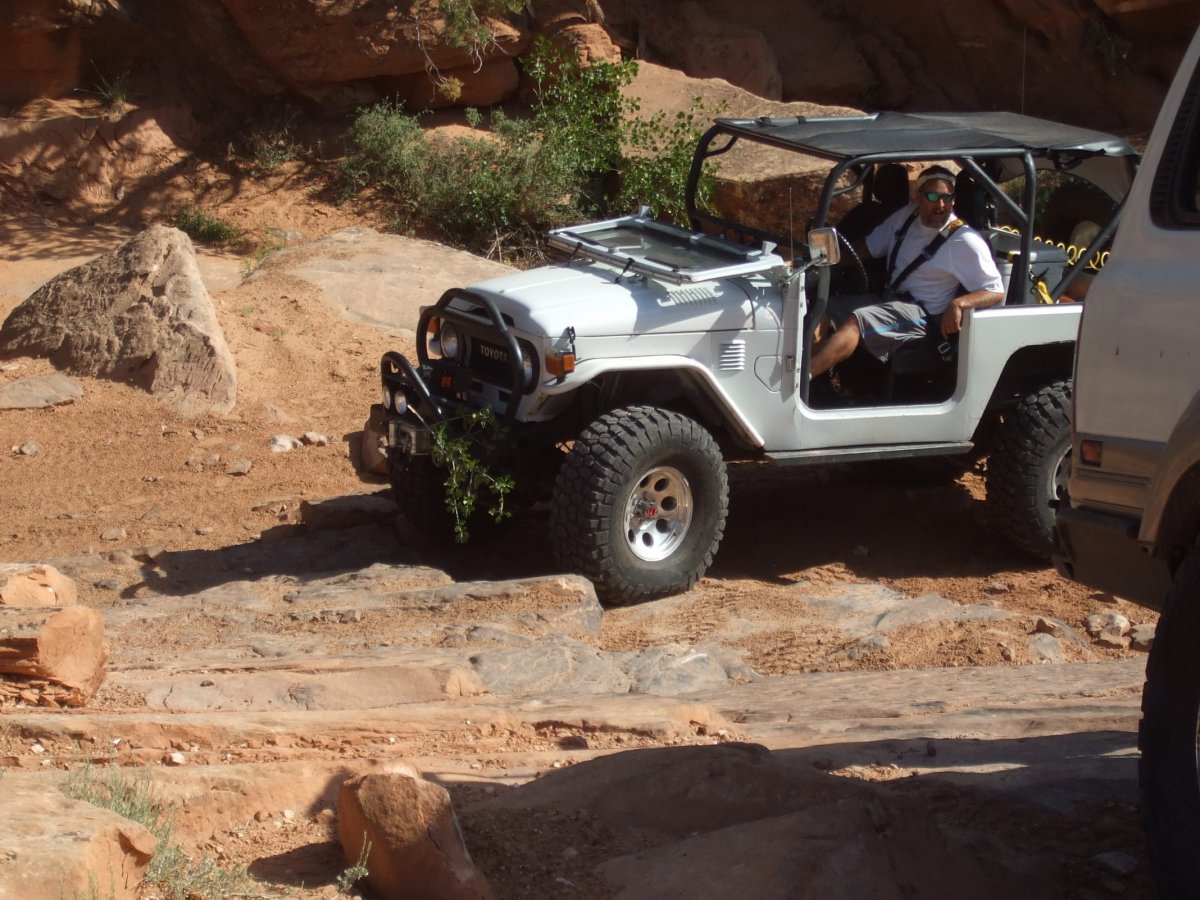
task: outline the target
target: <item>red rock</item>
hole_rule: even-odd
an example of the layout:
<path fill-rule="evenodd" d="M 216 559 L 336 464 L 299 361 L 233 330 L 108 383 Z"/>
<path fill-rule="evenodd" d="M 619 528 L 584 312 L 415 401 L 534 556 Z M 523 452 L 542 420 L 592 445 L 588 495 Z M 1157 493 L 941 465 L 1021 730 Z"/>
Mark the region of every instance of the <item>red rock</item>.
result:
<path fill-rule="evenodd" d="M 361 858 L 365 843 L 370 845 L 367 855 L 368 880 L 373 890 L 386 900 L 425 898 L 441 900 L 482 900 L 493 896 L 490 886 L 475 866 L 467 852 L 448 792 L 442 786 L 422 780 L 412 768 L 404 765 L 390 772 L 357 776 L 343 783 L 337 802 L 339 835 L 346 859 L 352 864 Z"/>

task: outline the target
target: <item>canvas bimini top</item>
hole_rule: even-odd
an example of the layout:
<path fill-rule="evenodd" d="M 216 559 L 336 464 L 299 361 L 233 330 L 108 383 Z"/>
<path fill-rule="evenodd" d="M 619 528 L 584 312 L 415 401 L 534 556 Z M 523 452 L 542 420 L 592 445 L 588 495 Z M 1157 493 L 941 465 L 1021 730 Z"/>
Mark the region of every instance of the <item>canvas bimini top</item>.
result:
<path fill-rule="evenodd" d="M 1068 156 L 1137 156 L 1129 143 L 1114 135 L 1009 112 L 928 113 L 881 112 L 864 116 L 737 119 L 725 118 L 716 120 L 720 130 L 834 160 L 884 153 L 900 153 L 916 159 L 928 155 L 954 156 L 962 154 L 981 157 L 1033 153 L 1036 157 L 1057 154 Z"/>

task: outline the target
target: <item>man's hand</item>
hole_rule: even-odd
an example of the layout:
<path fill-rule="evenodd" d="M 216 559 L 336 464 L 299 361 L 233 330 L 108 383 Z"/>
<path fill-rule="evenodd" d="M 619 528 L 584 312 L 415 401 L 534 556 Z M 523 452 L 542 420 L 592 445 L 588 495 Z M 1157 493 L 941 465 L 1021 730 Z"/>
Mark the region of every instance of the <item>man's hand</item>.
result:
<path fill-rule="evenodd" d="M 942 315 L 941 322 L 941 333 L 944 339 L 948 339 L 952 335 L 961 331 L 964 311 L 968 309 L 981 309 L 995 305 L 1003 301 L 1004 295 L 999 292 L 981 290 L 955 298 L 946 309 Z"/>
<path fill-rule="evenodd" d="M 957 299 L 946 308 L 942 315 L 941 322 L 941 334 L 944 339 L 948 339 L 952 335 L 961 331 L 963 314 L 962 308 L 957 305 Z"/>

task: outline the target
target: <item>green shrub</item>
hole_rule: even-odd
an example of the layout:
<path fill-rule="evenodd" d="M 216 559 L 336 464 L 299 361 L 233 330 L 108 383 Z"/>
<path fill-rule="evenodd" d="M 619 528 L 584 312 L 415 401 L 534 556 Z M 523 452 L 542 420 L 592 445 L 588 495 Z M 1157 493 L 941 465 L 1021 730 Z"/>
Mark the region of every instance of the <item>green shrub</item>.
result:
<path fill-rule="evenodd" d="M 350 152 L 341 169 L 347 194 L 369 187 L 379 190 L 393 205 L 396 228 L 426 228 L 448 242 L 492 255 L 538 255 L 548 228 L 648 205 L 666 220 L 685 221 L 684 192 L 702 110 L 697 101 L 689 111 L 669 120 L 664 114 L 639 118 L 637 101 L 621 95 L 636 73 L 636 63 L 596 63 L 585 67 L 541 41 L 523 63 L 536 88 L 531 118 L 516 119 L 495 111 L 490 118 L 491 134 L 459 139 L 426 138 L 418 122 L 397 104 L 386 103 L 360 110 L 346 137 Z M 471 110 L 466 121 L 478 128 L 483 117 Z M 701 186 L 702 199 L 711 192 L 711 176 Z"/>
<path fill-rule="evenodd" d="M 215 245 L 224 245 L 238 242 L 242 236 L 241 231 L 235 226 L 189 203 L 178 210 L 175 217 L 174 225 L 194 240 Z"/>
<path fill-rule="evenodd" d="M 119 117 L 126 111 L 131 95 L 131 86 L 129 73 L 125 72 L 111 76 L 107 76 L 101 73 L 97 73 L 94 91 L 106 113 L 113 118 Z"/>
<path fill-rule="evenodd" d="M 208 858 L 196 862 L 187 856 L 172 837 L 173 823 L 172 817 L 146 777 L 131 775 L 114 765 L 99 771 L 90 765 L 70 772 L 63 790 L 69 797 L 111 810 L 128 819 L 144 826 L 158 841 L 146 875 L 146 881 L 156 885 L 167 900 L 188 900 L 197 896 L 212 900 L 244 896 L 249 879 L 244 872 L 224 869 Z"/>

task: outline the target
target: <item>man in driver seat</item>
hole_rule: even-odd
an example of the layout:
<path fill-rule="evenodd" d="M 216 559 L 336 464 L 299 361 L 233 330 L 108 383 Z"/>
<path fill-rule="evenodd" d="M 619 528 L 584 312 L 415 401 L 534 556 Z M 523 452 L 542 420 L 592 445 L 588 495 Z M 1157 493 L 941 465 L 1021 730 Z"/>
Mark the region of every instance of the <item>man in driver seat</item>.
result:
<path fill-rule="evenodd" d="M 861 342 L 876 359 L 884 363 L 903 342 L 922 339 L 935 327 L 945 340 L 960 331 L 964 310 L 990 307 L 1003 301 L 1003 282 L 986 239 L 956 216 L 953 210 L 955 176 L 944 167 L 934 166 L 923 171 L 916 182 L 917 200 L 889 216 L 865 238 L 865 250 L 874 258 L 887 258 L 886 282 L 882 294 L 842 295 L 831 297 L 827 317 L 837 330 L 822 327 L 822 337 L 814 347 L 810 370 L 812 377 L 821 375 L 852 355 Z"/>

